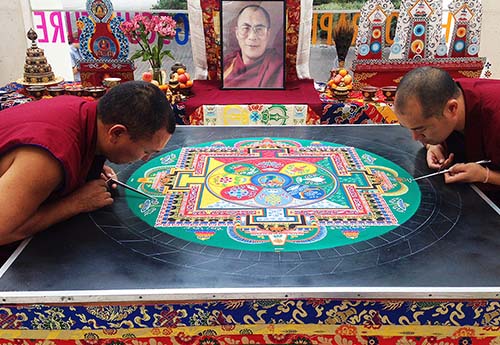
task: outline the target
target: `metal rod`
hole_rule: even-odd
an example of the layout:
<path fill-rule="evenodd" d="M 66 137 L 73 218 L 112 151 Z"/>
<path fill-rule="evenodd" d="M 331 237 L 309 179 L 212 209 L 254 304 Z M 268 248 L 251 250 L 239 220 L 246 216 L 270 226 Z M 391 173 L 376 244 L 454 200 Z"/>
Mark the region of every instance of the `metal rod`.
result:
<path fill-rule="evenodd" d="M 432 173 L 415 178 L 414 177 L 414 181 L 430 177 L 437 175 L 443 174 L 448 172 L 452 169 L 450 168 L 444 170 Z M 491 163 L 491 160 L 481 160 L 473 163 L 477 164 L 486 164 Z"/>
<path fill-rule="evenodd" d="M 129 190 L 133 191 L 142 195 L 148 198 L 156 199 L 156 197 L 149 195 L 141 191 L 126 184 L 118 180 L 112 179 L 114 178 L 110 178 L 106 181 L 109 182 L 115 183 Z"/>

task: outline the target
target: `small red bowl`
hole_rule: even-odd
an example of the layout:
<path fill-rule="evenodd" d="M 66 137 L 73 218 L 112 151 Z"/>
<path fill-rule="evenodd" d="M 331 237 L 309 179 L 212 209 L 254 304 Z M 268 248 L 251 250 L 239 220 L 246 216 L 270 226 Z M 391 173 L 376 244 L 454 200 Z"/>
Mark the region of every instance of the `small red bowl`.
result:
<path fill-rule="evenodd" d="M 49 86 L 51 87 L 47 87 L 47 92 L 48 90 L 49 95 L 53 97 L 63 95 L 65 94 L 65 90 L 63 87 L 57 86 Z"/>
<path fill-rule="evenodd" d="M 375 97 L 378 90 L 378 88 L 373 86 L 366 86 L 361 89 L 361 90 L 363 97 L 364 100 L 368 102 L 373 101 Z"/>
<path fill-rule="evenodd" d="M 80 87 L 69 87 L 67 88 L 66 89 L 66 93 L 70 95 L 78 96 L 80 97 L 84 95 L 84 88 Z"/>
<path fill-rule="evenodd" d="M 106 92 L 106 88 L 102 87 L 86 87 L 84 90 L 87 95 L 92 97 L 94 98 L 98 98 L 102 97 L 105 93 Z"/>
<path fill-rule="evenodd" d="M 393 101 L 396 93 L 397 87 L 395 86 L 384 86 L 386 87 L 381 87 L 381 90 L 384 96 L 386 101 Z"/>
<path fill-rule="evenodd" d="M 26 88 L 27 93 L 28 92 L 30 96 L 34 97 L 36 99 L 40 99 L 45 95 L 46 89 L 44 86 L 29 86 L 27 87 Z"/>

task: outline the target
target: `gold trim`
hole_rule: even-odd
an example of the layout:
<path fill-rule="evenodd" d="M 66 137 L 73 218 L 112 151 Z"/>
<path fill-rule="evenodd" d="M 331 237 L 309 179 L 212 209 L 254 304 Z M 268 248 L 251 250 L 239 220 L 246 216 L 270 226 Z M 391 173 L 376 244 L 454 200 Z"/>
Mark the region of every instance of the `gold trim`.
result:
<path fill-rule="evenodd" d="M 26 86 L 48 86 L 58 84 L 64 81 L 64 78 L 60 77 L 54 77 L 56 78 L 52 81 L 47 82 L 43 83 L 31 83 L 25 82 L 23 78 L 16 80 L 16 83 Z"/>

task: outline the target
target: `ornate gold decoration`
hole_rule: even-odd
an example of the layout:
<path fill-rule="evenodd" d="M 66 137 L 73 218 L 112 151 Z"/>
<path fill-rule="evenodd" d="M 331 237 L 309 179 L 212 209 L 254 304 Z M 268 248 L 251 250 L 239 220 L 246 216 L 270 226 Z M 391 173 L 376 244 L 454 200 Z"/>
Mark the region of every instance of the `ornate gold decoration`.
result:
<path fill-rule="evenodd" d="M 481 74 L 481 71 L 479 70 L 475 71 L 461 70 L 457 72 L 463 75 L 468 78 L 479 78 Z"/>

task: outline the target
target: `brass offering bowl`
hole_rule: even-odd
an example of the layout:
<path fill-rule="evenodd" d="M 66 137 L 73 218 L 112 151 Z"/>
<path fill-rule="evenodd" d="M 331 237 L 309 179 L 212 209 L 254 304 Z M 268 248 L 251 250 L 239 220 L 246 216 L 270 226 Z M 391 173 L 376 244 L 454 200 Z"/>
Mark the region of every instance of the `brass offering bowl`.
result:
<path fill-rule="evenodd" d="M 82 87 L 78 87 L 74 86 L 72 87 L 67 87 L 66 89 L 66 93 L 70 95 L 79 96 L 79 97 L 84 95 L 84 88 Z"/>
<path fill-rule="evenodd" d="M 375 97 L 378 90 L 378 88 L 373 86 L 366 86 L 361 89 L 364 101 L 369 102 L 373 101 Z"/>
<path fill-rule="evenodd" d="M 44 95 L 46 91 L 46 88 L 43 86 L 29 86 L 25 88 L 29 95 L 35 98 L 36 99 L 41 99 Z"/>
<path fill-rule="evenodd" d="M 121 78 L 113 78 L 109 77 L 111 78 L 105 78 L 102 83 L 105 87 L 110 88 L 114 87 L 120 84 L 121 82 Z"/>
<path fill-rule="evenodd" d="M 60 86 L 51 86 L 46 88 L 50 96 L 54 97 L 62 95 L 66 94 L 65 93 L 65 88 Z"/>
<path fill-rule="evenodd" d="M 381 87 L 382 92 L 385 97 L 385 99 L 387 102 L 391 102 L 395 100 L 394 99 L 396 93 L 397 87 L 395 86 L 384 86 L 386 87 Z"/>
<path fill-rule="evenodd" d="M 102 87 L 87 87 L 83 90 L 90 96 L 94 98 L 98 98 L 102 97 L 105 93 L 106 92 L 106 88 Z"/>

